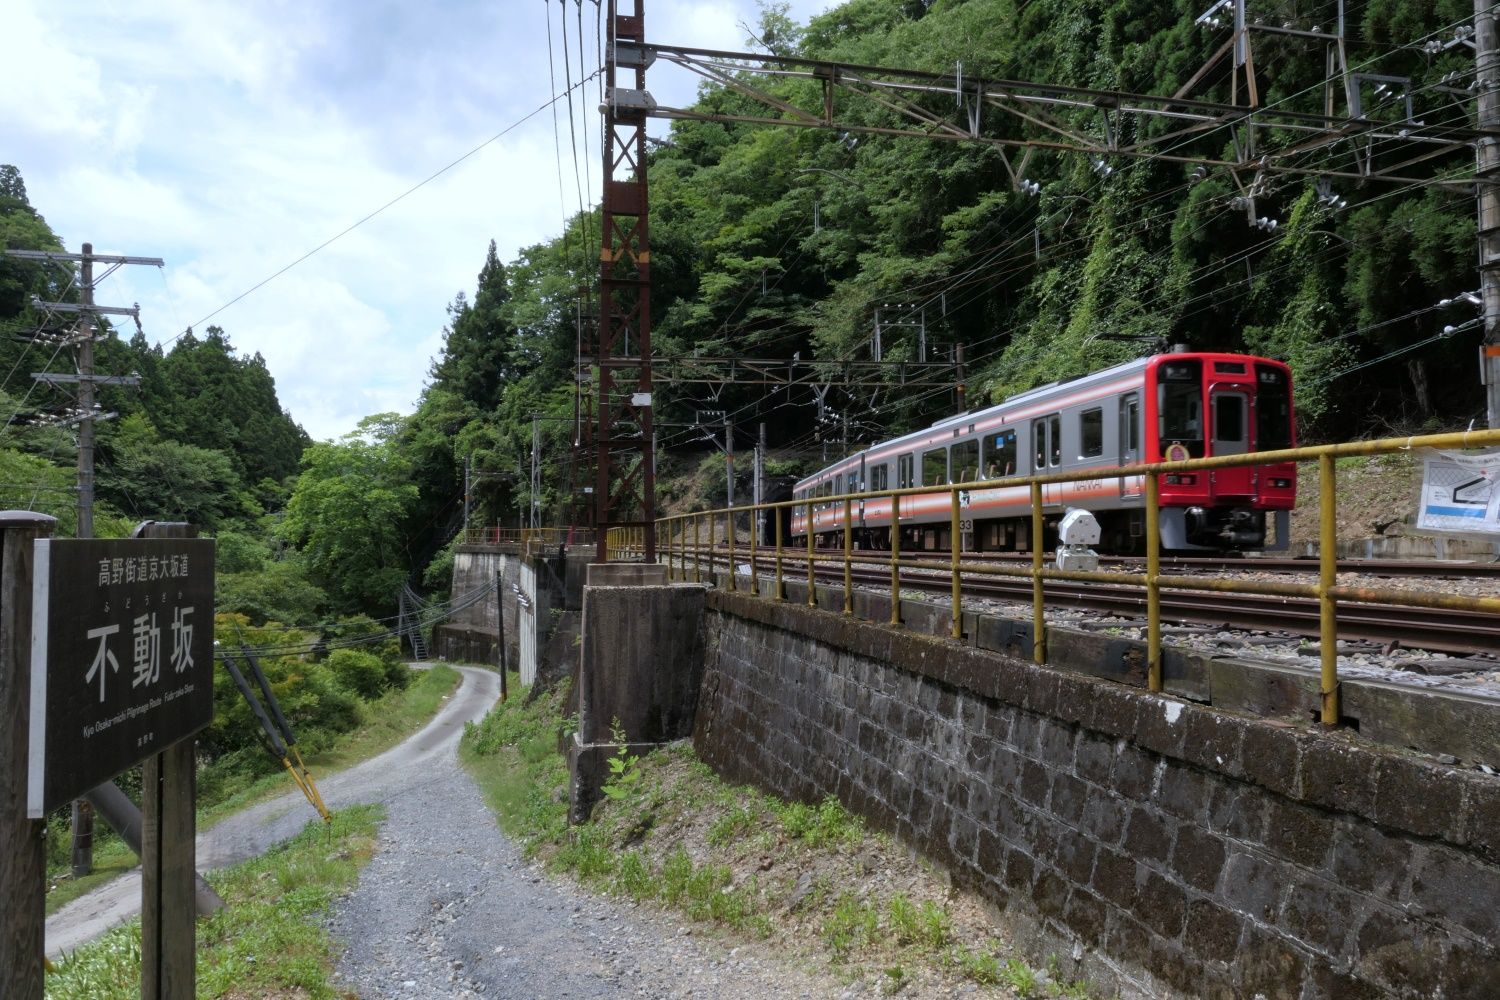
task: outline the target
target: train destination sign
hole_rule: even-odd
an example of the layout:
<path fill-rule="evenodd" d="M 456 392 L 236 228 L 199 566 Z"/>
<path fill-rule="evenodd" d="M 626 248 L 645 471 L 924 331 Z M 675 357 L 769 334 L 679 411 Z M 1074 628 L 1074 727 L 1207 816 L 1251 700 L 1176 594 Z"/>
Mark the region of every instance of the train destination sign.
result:
<path fill-rule="evenodd" d="M 36 819 L 210 724 L 213 711 L 214 542 L 208 539 L 170 538 L 162 539 L 40 539 L 35 542 L 33 598 L 28 816 Z"/>

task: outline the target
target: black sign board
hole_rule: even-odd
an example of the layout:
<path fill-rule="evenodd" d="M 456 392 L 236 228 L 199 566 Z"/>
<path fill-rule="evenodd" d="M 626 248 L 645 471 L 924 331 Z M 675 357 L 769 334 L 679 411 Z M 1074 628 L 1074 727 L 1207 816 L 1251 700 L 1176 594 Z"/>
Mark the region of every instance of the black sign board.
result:
<path fill-rule="evenodd" d="M 214 552 L 212 539 L 40 539 L 35 542 L 33 604 L 28 816 L 36 819 L 208 725 L 212 721 Z"/>

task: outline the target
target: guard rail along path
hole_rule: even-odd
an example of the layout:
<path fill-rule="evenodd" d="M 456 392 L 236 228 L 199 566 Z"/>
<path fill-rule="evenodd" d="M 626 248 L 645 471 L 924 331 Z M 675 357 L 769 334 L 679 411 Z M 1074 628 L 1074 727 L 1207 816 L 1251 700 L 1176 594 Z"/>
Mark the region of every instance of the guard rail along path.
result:
<path fill-rule="evenodd" d="M 1318 600 L 1320 615 L 1320 687 L 1322 724 L 1334 727 L 1340 720 L 1337 650 L 1340 602 L 1402 604 L 1410 607 L 1500 614 L 1500 598 L 1428 593 L 1410 590 L 1343 586 L 1338 583 L 1336 461 L 1340 457 L 1381 455 L 1421 448 L 1466 449 L 1500 445 L 1500 429 L 1374 440 L 1080 471 L 851 493 L 696 512 L 657 519 L 657 533 L 671 578 L 702 581 L 704 560 L 712 562 L 718 542 L 726 543 L 732 566 L 725 585 L 733 592 L 737 585 L 733 559 L 737 544 L 736 518 L 746 517 L 752 527 L 763 511 L 775 522 L 773 601 L 784 601 L 784 562 L 796 560 L 806 564 L 808 604 L 817 604 L 816 576 L 819 564 L 843 566 L 843 614 L 853 615 L 853 566 L 860 563 L 890 566 L 891 624 L 901 625 L 902 564 L 899 528 L 903 498 L 947 492 L 950 498 L 951 538 L 959 538 L 963 494 L 976 490 L 1028 487 L 1031 499 L 1031 539 L 1043 539 L 1044 486 L 1089 480 L 1143 478 L 1146 498 L 1145 573 L 1113 573 L 1048 569 L 1042 545 L 1032 544 L 1030 568 L 965 561 L 960 546 L 954 544 L 947 560 L 905 562 L 906 569 L 951 573 L 951 636 L 962 639 L 964 577 L 1029 577 L 1032 582 L 1032 660 L 1047 663 L 1044 582 L 1049 580 L 1133 585 L 1144 589 L 1147 619 L 1147 686 L 1152 693 L 1163 690 L 1161 593 L 1164 589 L 1207 591 Z M 1319 571 L 1317 584 L 1163 575 L 1161 569 L 1159 484 L 1163 476 L 1238 467 L 1314 460 L 1318 463 Z M 814 510 L 842 505 L 843 550 L 818 549 L 816 530 L 807 530 L 805 552 L 785 544 L 782 514 L 801 509 L 812 524 Z M 889 551 L 870 555 L 853 547 L 853 505 L 875 499 L 892 500 L 893 519 Z M 610 531 L 606 540 L 614 558 L 644 551 L 642 528 L 621 528 Z M 749 530 L 750 593 L 759 594 L 760 558 L 757 531 Z M 715 539 L 716 523 L 724 521 L 726 538 Z"/>

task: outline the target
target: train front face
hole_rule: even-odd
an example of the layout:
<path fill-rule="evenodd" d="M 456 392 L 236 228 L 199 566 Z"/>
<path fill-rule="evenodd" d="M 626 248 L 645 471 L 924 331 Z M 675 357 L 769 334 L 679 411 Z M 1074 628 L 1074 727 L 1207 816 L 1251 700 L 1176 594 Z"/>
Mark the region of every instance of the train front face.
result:
<path fill-rule="evenodd" d="M 1167 461 L 1278 450 L 1296 446 L 1290 369 L 1279 361 L 1243 355 L 1196 353 L 1157 356 L 1146 367 L 1147 449 L 1151 461 Z M 1289 514 L 1296 497 L 1296 463 L 1279 463 L 1162 475 L 1160 489 L 1162 546 L 1171 549 L 1209 548 L 1217 550 L 1259 548 L 1266 546 L 1268 514 L 1277 522 L 1276 547 L 1286 547 Z"/>

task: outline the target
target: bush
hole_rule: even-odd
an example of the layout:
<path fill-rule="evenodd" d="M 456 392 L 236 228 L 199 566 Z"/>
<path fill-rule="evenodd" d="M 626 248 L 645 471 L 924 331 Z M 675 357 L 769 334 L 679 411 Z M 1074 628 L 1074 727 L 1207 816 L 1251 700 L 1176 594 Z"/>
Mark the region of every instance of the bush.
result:
<path fill-rule="evenodd" d="M 338 649 L 329 654 L 326 665 L 342 687 L 367 701 L 376 699 L 391 686 L 388 678 L 386 661 L 372 653 L 355 649 Z"/>
<path fill-rule="evenodd" d="M 340 683 L 327 665 L 311 661 L 310 649 L 317 636 L 302 631 L 251 627 L 244 615 L 216 614 L 216 637 L 223 648 L 238 654 L 241 645 L 262 650 L 257 659 L 304 751 L 312 752 L 334 735 L 352 730 L 362 722 L 358 698 Z M 258 749 L 262 745 L 261 728 L 236 686 L 225 676 L 215 680 L 215 716 L 212 725 L 200 735 L 200 749 L 211 760 L 244 749 L 247 767 L 273 769 L 278 762 Z M 253 676 L 246 672 L 246 680 L 258 700 L 262 697 Z"/>

